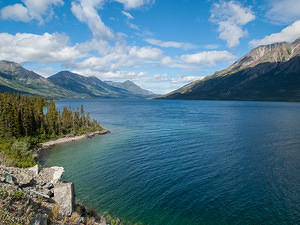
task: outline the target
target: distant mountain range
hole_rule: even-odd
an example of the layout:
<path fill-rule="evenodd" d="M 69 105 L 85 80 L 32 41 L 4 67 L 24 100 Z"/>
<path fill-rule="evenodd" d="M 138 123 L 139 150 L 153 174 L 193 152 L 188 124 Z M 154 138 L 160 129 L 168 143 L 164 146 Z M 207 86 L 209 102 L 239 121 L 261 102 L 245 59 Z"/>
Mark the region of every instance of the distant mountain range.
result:
<path fill-rule="evenodd" d="M 259 46 L 251 51 L 226 69 L 217 72 L 200 80 L 195 81 L 181 88 L 159 98 L 170 99 L 185 99 L 230 100 L 252 100 L 275 101 L 300 101 L 300 38 L 292 43 L 282 42 L 269 45 Z"/>
<path fill-rule="evenodd" d="M 107 97 L 111 98 L 115 97 L 130 98 L 148 98 L 156 96 L 154 93 L 143 89 L 130 81 L 126 81 L 122 83 L 108 81 L 104 82 L 95 77 L 88 77 L 67 71 L 62 71 L 47 78 L 45 78 L 34 72 L 27 70 L 17 63 L 6 61 L 0 61 L 0 92 L 18 92 L 23 94 L 44 96 L 47 97 L 81 98 L 88 97 Z"/>

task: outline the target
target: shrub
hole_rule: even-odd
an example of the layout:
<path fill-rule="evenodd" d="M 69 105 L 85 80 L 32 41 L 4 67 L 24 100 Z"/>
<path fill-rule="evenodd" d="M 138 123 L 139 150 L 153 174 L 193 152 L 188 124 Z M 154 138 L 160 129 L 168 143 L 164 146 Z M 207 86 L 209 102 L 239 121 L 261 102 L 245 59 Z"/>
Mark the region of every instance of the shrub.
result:
<path fill-rule="evenodd" d="M 56 220 L 59 218 L 59 206 L 57 205 L 55 205 L 52 209 L 51 213 L 52 211 L 52 217 L 55 221 Z"/>
<path fill-rule="evenodd" d="M 10 198 L 15 201 L 21 200 L 24 195 L 24 192 L 22 191 L 16 191 L 10 194 Z"/>

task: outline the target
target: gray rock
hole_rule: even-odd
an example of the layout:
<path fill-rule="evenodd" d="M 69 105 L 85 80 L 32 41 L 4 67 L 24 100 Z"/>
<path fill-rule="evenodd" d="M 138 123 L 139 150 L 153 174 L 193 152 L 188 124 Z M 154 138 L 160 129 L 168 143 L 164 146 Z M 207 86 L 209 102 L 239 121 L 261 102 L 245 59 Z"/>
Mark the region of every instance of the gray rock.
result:
<path fill-rule="evenodd" d="M 39 213 L 35 215 L 32 220 L 30 224 L 31 225 L 47 225 L 48 223 L 48 216 L 47 214 L 43 214 Z"/>
<path fill-rule="evenodd" d="M 15 177 L 11 176 L 7 171 L 3 171 L 2 177 L 1 178 L 1 182 L 9 183 L 10 184 L 14 185 L 16 184 L 16 180 Z"/>
<path fill-rule="evenodd" d="M 51 183 L 50 183 L 46 185 L 46 188 L 49 190 L 53 188 L 55 186 Z"/>
<path fill-rule="evenodd" d="M 53 167 L 49 168 L 43 168 L 39 173 L 37 180 L 39 180 L 41 182 L 51 183 L 55 185 L 55 184 L 60 182 L 63 176 L 64 172 L 64 168 L 62 167 Z"/>
<path fill-rule="evenodd" d="M 39 169 L 38 165 L 35 165 L 35 166 L 28 168 L 28 170 L 33 172 L 35 174 L 33 175 L 38 175 L 39 173 Z"/>
<path fill-rule="evenodd" d="M 33 185 L 33 179 L 32 175 L 29 174 L 22 171 L 23 172 L 21 172 L 16 176 L 16 180 L 17 184 L 21 187 L 28 187 Z"/>
<path fill-rule="evenodd" d="M 59 206 L 59 210 L 61 215 L 63 216 L 68 215 L 66 216 L 71 216 L 72 213 L 74 208 L 75 196 L 74 187 L 73 183 L 63 183 L 55 185 L 54 190 L 54 200 Z"/>
<path fill-rule="evenodd" d="M 52 191 L 48 191 L 47 194 L 50 198 L 54 196 L 54 193 Z"/>
<path fill-rule="evenodd" d="M 62 167 L 52 167 L 50 168 L 54 170 L 53 175 L 52 181 L 51 183 L 55 184 L 59 182 L 59 180 L 60 182 L 62 178 L 64 173 L 64 168 Z"/>

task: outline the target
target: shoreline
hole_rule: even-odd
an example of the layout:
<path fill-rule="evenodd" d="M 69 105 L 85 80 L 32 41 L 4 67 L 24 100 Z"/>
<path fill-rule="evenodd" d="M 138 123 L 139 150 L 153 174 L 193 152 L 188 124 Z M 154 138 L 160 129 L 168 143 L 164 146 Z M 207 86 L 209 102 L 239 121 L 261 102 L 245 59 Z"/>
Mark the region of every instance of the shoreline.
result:
<path fill-rule="evenodd" d="M 59 224 L 68 221 L 75 225 L 87 224 L 100 225 L 111 225 L 115 224 L 122 225 L 120 218 L 114 218 L 104 213 L 99 214 L 94 209 L 87 207 L 82 203 L 76 199 L 75 184 L 71 181 L 65 181 L 62 179 L 65 171 L 63 167 L 43 167 L 38 164 L 29 168 L 23 168 L 13 167 L 0 163 L 0 193 L 5 193 L 8 197 L 0 196 L 0 214 L 5 213 L 5 219 L 12 219 L 10 212 L 12 208 L 17 214 L 15 219 L 24 223 L 25 220 L 35 224 L 48 224 L 49 221 Z M 89 132 L 82 135 L 68 137 L 64 137 L 42 143 L 40 147 L 34 152 L 36 161 L 39 162 L 41 154 L 45 151 L 57 145 L 78 141 L 93 137 L 110 133 L 109 130 L 104 129 L 93 132 Z M 26 215 L 22 212 L 18 212 L 17 208 L 26 208 L 30 211 L 32 216 Z M 5 199 L 9 198 L 13 205 L 7 205 Z M 14 199 L 8 196 L 21 195 Z M 0 218 L 0 224 L 2 218 Z"/>
<path fill-rule="evenodd" d="M 93 137 L 107 134 L 112 133 L 108 130 L 106 129 L 102 129 L 104 130 L 91 132 L 81 135 L 78 136 L 64 137 L 53 140 L 41 143 L 41 145 L 35 152 L 36 156 L 34 157 L 39 158 L 41 153 L 58 145 L 60 145 L 73 142 L 82 140 Z"/>

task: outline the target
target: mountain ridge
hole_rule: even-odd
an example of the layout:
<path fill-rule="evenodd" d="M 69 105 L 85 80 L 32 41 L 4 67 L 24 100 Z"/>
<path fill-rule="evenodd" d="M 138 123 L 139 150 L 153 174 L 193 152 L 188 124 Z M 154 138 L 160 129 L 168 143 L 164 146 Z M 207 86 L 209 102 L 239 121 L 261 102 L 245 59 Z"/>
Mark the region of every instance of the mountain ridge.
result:
<path fill-rule="evenodd" d="M 225 69 L 217 72 L 200 80 L 192 82 L 159 98 L 166 99 L 196 99 L 219 100 L 256 100 L 279 101 L 300 101 L 299 91 L 300 93 L 300 38 L 291 43 L 283 42 L 259 46 L 255 48 Z"/>
<path fill-rule="evenodd" d="M 15 92 L 31 95 L 36 95 L 45 97 L 72 98 L 104 97 L 109 98 L 114 98 L 118 97 L 127 98 L 141 98 L 149 97 L 138 92 L 136 93 L 132 90 L 130 91 L 123 88 L 110 85 L 94 76 L 88 77 L 68 71 L 61 71 L 47 78 L 44 77 L 32 71 L 25 69 L 24 67 L 17 63 L 5 60 L 0 61 L 0 92 Z M 141 90 L 148 92 L 147 90 L 142 89 L 130 81 L 133 84 Z"/>
<path fill-rule="evenodd" d="M 104 82 L 112 86 L 124 89 L 134 93 L 141 96 L 148 97 L 153 97 L 157 96 L 156 94 L 152 92 L 145 89 L 143 89 L 137 85 L 133 82 L 129 80 L 127 80 L 123 82 L 105 81 Z"/>

